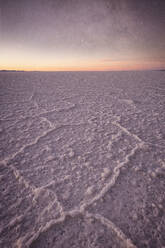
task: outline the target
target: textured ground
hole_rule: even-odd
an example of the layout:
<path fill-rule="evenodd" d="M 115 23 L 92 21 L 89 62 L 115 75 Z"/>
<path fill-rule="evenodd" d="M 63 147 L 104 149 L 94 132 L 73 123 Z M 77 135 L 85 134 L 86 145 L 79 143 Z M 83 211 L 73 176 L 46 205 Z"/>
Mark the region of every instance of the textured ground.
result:
<path fill-rule="evenodd" d="M 165 106 L 165 72 L 60 72 L 52 73 L 0 72 L 0 248 L 22 248 L 26 247 L 35 248 L 105 248 L 136 247 L 161 248 L 165 247 Z"/>

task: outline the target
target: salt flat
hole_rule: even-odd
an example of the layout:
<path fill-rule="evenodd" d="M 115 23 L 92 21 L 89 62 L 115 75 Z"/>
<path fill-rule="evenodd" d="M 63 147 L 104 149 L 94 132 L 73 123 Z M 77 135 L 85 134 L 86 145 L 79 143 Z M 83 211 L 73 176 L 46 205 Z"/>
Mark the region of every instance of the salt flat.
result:
<path fill-rule="evenodd" d="M 0 247 L 7 248 L 19 247 L 42 248 L 85 248 L 136 247 L 161 248 L 165 247 L 165 110 L 165 71 L 147 71 L 145 72 L 0 72 Z"/>

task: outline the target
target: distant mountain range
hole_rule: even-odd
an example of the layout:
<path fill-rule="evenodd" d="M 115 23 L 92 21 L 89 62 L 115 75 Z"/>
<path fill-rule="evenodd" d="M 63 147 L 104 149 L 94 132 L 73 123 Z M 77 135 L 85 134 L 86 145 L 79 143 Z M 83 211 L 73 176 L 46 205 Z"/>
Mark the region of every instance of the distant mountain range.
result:
<path fill-rule="evenodd" d="M 25 72 L 22 70 L 0 70 L 0 72 Z"/>

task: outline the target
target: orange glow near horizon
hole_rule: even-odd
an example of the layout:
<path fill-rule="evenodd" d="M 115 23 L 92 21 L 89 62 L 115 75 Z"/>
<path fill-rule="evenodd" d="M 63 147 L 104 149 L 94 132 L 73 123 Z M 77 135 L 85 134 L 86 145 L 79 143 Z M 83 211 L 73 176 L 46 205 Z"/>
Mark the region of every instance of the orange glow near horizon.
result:
<path fill-rule="evenodd" d="M 14 66 L 15 65 L 4 66 L 0 65 L 0 70 L 10 70 L 37 71 L 121 71 L 134 70 L 132 71 L 139 70 L 152 70 L 161 69 L 164 67 L 164 63 L 161 61 L 152 61 L 146 62 L 148 61 L 143 62 L 127 61 L 126 62 L 122 61 L 114 61 L 116 62 L 100 63 L 95 63 L 91 66 L 90 63 L 83 64 L 78 66 L 73 65 L 69 66 L 68 63 L 66 65 L 62 66 L 39 66 L 31 65 L 33 66 L 21 65 L 23 66 L 18 65 Z"/>
<path fill-rule="evenodd" d="M 50 53 L 45 53 L 41 51 L 37 51 L 32 48 L 27 50 L 25 47 L 20 50 L 17 48 L 6 44 L 1 52 L 0 63 L 0 70 L 13 70 L 36 71 L 112 71 L 143 70 L 149 70 L 160 69 L 164 68 L 165 62 L 165 58 L 152 58 L 154 57 L 147 58 L 139 56 L 138 58 L 139 54 L 135 52 L 127 55 L 125 60 L 122 55 L 118 56 L 108 56 L 96 53 L 91 56 L 90 54 L 76 53 L 64 52 L 59 54 L 54 52 Z"/>

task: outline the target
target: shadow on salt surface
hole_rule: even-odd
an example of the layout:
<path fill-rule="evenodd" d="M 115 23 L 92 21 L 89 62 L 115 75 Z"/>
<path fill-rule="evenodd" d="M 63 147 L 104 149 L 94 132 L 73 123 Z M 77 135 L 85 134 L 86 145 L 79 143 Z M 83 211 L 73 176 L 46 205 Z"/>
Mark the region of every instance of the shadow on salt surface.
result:
<path fill-rule="evenodd" d="M 121 173 L 115 185 L 100 199 L 91 206 L 88 207 L 88 211 L 92 213 L 98 213 L 110 220 L 123 231 L 126 236 L 131 239 L 133 243 L 139 247 L 153 248 L 158 247 L 163 247 L 165 244 L 165 239 L 164 235 L 165 231 L 165 196 L 164 192 L 165 184 L 165 175 L 164 150 L 160 150 L 159 148 L 147 147 L 149 148 L 142 149 L 136 152 L 126 167 L 121 170 Z"/>
<path fill-rule="evenodd" d="M 111 230 L 105 226 L 97 220 L 93 218 L 85 218 L 81 215 L 77 215 L 79 216 L 73 217 L 68 216 L 62 223 L 58 223 L 51 226 L 44 232 L 40 233 L 39 237 L 30 245 L 30 248 L 51 248 L 55 247 L 60 248 L 88 248 L 86 247 L 95 248 L 111 248 L 109 247 L 118 248 L 122 248 L 127 247 L 122 240 L 117 237 L 116 233 Z"/>

